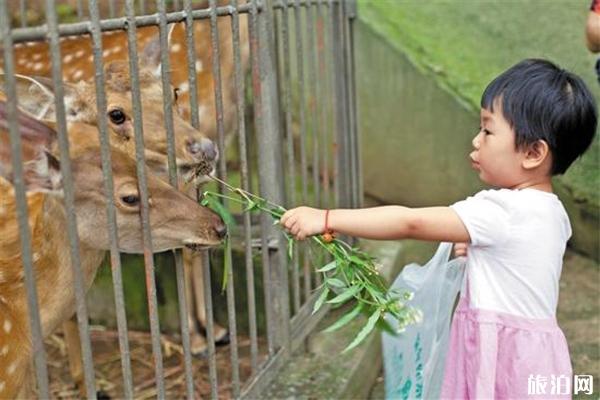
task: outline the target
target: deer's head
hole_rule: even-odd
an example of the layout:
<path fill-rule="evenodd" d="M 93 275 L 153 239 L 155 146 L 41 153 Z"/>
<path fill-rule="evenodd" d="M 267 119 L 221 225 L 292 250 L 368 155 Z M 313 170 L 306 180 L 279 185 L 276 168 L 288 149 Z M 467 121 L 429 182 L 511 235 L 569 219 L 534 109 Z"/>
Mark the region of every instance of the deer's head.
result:
<path fill-rule="evenodd" d="M 153 174 L 147 174 L 147 184 L 149 199 L 149 216 L 153 250 L 160 251 L 188 246 L 193 248 L 213 246 L 219 244 L 226 233 L 225 225 L 219 216 L 209 209 L 200 205 Z M 104 191 L 101 157 L 96 127 L 81 123 L 70 123 L 68 128 L 75 193 L 75 204 L 80 240 L 92 248 L 109 249 L 106 211 L 107 203 Z M 114 200 L 116 208 L 119 246 L 120 251 L 134 253 L 143 253 L 142 231 L 140 215 L 141 202 L 135 160 L 121 149 L 113 148 L 111 152 L 111 160 L 114 188 Z"/>
<path fill-rule="evenodd" d="M 142 56 L 142 68 L 139 75 L 145 154 L 147 164 L 156 175 L 166 177 L 168 172 L 168 163 L 167 154 L 168 142 L 165 124 L 166 116 L 164 112 L 163 102 L 164 92 L 160 81 L 156 76 L 156 55 L 147 49 Z M 214 170 L 218 155 L 216 144 L 206 137 L 184 120 L 178 111 L 176 90 L 169 88 L 173 93 L 174 104 L 172 117 L 174 130 L 175 155 L 179 176 L 187 181 L 195 177 L 201 182 L 205 172 Z M 128 64 L 122 61 L 112 61 L 105 66 L 107 108 L 104 111 L 111 134 L 111 142 L 119 146 L 134 139 L 134 118 L 130 78 Z M 35 77 L 19 76 L 17 80 L 18 100 L 21 108 L 36 118 L 48 122 L 56 122 L 55 101 L 55 91 L 51 80 L 44 77 Z M 97 126 L 99 112 L 97 108 L 95 84 L 86 80 L 75 83 L 63 82 L 65 111 L 68 122 L 82 122 Z M 147 48 L 155 48 L 148 43 Z"/>

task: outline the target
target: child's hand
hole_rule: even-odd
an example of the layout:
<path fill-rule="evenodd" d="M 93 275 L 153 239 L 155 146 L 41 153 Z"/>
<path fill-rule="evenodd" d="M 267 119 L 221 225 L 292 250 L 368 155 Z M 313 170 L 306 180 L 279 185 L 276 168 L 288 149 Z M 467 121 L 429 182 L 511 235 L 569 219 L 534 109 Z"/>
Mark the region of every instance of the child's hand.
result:
<path fill-rule="evenodd" d="M 304 240 L 306 237 L 318 234 L 323 233 L 325 229 L 325 210 L 302 206 L 287 211 L 282 217 L 280 221 L 281 225 L 298 240 Z"/>
<path fill-rule="evenodd" d="M 467 257 L 467 253 L 468 243 L 455 243 L 454 246 L 454 256 L 455 258 L 463 256 Z"/>

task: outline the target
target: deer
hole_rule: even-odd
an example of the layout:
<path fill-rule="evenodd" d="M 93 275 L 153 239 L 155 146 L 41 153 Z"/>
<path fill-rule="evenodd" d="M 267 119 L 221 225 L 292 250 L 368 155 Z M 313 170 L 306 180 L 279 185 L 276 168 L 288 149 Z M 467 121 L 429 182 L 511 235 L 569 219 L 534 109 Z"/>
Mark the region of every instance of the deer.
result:
<path fill-rule="evenodd" d="M 32 355 L 20 242 L 16 218 L 16 201 L 9 174 L 0 177 L 0 283 L 0 398 L 29 398 L 32 393 Z M 62 197 L 44 187 L 38 190 L 32 185 L 27 195 L 29 225 L 31 229 L 35 282 L 39 298 L 39 309 L 43 336 L 47 337 L 62 323 L 70 319 L 76 309 L 68 240 L 65 236 L 67 217 Z M 85 289 L 89 289 L 97 271 L 110 247 L 107 229 L 108 224 L 97 127 L 79 122 L 70 122 L 68 126 L 71 166 L 73 175 L 75 211 Z M 147 174 L 147 182 L 150 199 L 150 218 L 153 250 L 160 251 L 189 247 L 196 249 L 219 245 L 226 232 L 225 225 L 219 216 L 152 174 Z M 111 151 L 119 251 L 129 253 L 143 253 L 144 245 L 141 238 L 140 201 L 135 160 L 122 149 L 112 146 Z M 38 159 L 40 154 L 49 154 L 48 143 L 52 148 L 55 135 L 42 128 L 27 115 L 20 115 L 19 121 L 25 146 L 33 152 L 24 151 L 26 162 Z M 36 182 L 52 182 L 48 168 L 31 169 Z M 6 126 L 4 114 L 0 114 L 0 143 L 5 147 Z M 27 124 L 40 131 L 37 140 L 29 140 Z M 8 170 L 5 156 L 0 159 L 2 171 Z"/>
<path fill-rule="evenodd" d="M 142 27 L 137 30 L 137 46 L 143 48 L 141 60 L 143 71 L 141 76 L 147 163 L 155 173 L 166 178 L 167 167 L 152 161 L 156 153 L 166 152 L 166 135 L 162 116 L 162 97 L 160 89 L 160 46 L 156 27 Z M 98 112 L 95 108 L 95 87 L 90 81 L 94 73 L 91 41 L 90 37 L 70 37 L 61 41 L 62 69 L 65 82 L 65 102 L 68 120 L 95 124 Z M 115 110 L 107 109 L 111 127 L 119 140 L 127 140 L 132 134 L 132 125 L 126 130 L 117 123 L 122 120 L 129 121 L 132 114 L 121 115 L 119 111 L 132 110 L 118 104 L 129 103 L 129 97 L 124 98 L 118 94 L 129 94 L 128 81 L 128 60 L 126 33 L 121 31 L 109 31 L 102 34 L 103 52 L 107 80 L 106 91 L 110 106 L 112 98 L 117 98 Z M 210 37 L 210 24 L 206 19 L 194 22 L 195 44 L 197 58 L 195 62 L 198 104 L 198 112 L 200 119 L 199 131 L 214 141 L 217 135 L 216 108 L 213 92 L 215 85 L 212 67 L 212 50 L 210 42 L 201 39 Z M 177 124 L 190 116 L 188 74 L 186 56 L 185 24 L 170 24 L 168 33 L 171 65 L 171 84 L 176 104 L 174 116 L 176 139 L 183 135 Z M 186 279 L 186 296 L 189 307 L 188 321 L 192 355 L 205 356 L 207 349 L 206 341 L 196 321 L 202 326 L 206 326 L 202 274 L 192 274 L 192 263 L 197 271 L 202 268 L 201 257 L 194 257 L 192 252 L 184 250 L 184 267 Z M 31 42 L 15 45 L 16 72 L 25 75 L 35 76 L 41 83 L 50 73 L 48 44 L 43 42 Z M 221 45 L 221 74 L 225 87 L 223 91 L 224 127 L 226 132 L 232 132 L 235 119 L 235 88 L 233 84 L 233 47 Z M 218 151 L 198 139 L 194 145 L 183 139 L 177 147 L 177 159 L 185 158 L 185 154 L 216 162 Z M 242 66 L 248 66 L 247 18 L 240 18 L 240 41 L 242 45 Z M 193 181 L 196 186 L 207 180 L 186 162 L 178 169 L 185 182 L 191 182 L 190 176 L 201 176 Z M 228 330 L 215 323 L 214 333 L 216 344 L 225 344 L 229 342 Z M 219 35 L 223 42 L 231 41 L 231 23 L 221 20 L 218 24 Z M 190 192 L 191 185 L 182 183 L 182 190 Z M 43 82 L 47 91 L 51 91 L 51 85 Z M 147 132 L 155 132 L 149 139 Z M 152 102 L 153 106 L 144 104 Z M 229 139 L 234 135 L 228 134 Z"/>

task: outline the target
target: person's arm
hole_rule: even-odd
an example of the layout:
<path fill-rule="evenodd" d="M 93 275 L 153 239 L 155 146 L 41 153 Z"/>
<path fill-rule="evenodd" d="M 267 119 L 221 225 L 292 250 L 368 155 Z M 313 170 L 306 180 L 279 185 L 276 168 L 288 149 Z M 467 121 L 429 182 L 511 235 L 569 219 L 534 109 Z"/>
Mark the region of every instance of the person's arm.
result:
<path fill-rule="evenodd" d="M 435 241 L 458 242 L 470 242 L 469 233 L 456 212 L 449 207 L 411 208 L 399 206 L 384 206 L 380 207 L 361 209 L 340 209 L 330 210 L 328 227 L 338 233 L 342 234 L 370 239 L 387 240 L 392 240 L 408 238 Z M 285 213 L 281 220 L 281 224 L 298 239 L 302 240 L 309 236 L 323 233 L 325 229 L 325 210 L 306 207 L 298 207 Z"/>

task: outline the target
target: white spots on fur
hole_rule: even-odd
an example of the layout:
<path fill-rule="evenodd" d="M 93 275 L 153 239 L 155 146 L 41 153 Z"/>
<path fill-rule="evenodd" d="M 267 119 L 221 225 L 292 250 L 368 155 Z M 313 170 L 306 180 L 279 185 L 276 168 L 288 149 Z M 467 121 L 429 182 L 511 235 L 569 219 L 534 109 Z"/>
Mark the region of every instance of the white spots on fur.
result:
<path fill-rule="evenodd" d="M 32 258 L 34 262 L 40 261 L 39 260 L 41 257 L 39 253 L 38 252 L 34 252 Z"/>
<path fill-rule="evenodd" d="M 195 68 L 196 72 L 199 72 L 203 70 L 203 64 L 201 60 L 199 59 L 198 59 L 195 64 Z"/>
<path fill-rule="evenodd" d="M 41 71 L 44 66 L 44 64 L 40 62 L 36 63 L 35 64 L 33 67 L 33 70 L 36 71 Z"/>
<path fill-rule="evenodd" d="M 7 303 L 7 301 L 5 297 L 0 295 L 0 303 L 8 304 Z"/>
<path fill-rule="evenodd" d="M 189 91 L 189 83 L 187 82 L 185 82 L 180 85 L 179 84 L 178 90 L 179 88 L 180 93 L 184 93 Z"/>
<path fill-rule="evenodd" d="M 37 61 L 41 59 L 42 57 L 42 53 L 35 53 L 34 55 L 33 53 L 32 59 L 35 61 Z"/>
<path fill-rule="evenodd" d="M 76 80 L 80 79 L 83 75 L 83 71 L 81 70 L 76 70 L 76 71 L 72 73 L 72 77 L 75 81 Z"/>
<path fill-rule="evenodd" d="M 70 63 L 73 59 L 73 54 L 68 54 L 63 57 L 63 62 L 66 63 Z"/>
<path fill-rule="evenodd" d="M 1 356 L 5 356 L 7 355 L 9 350 L 9 346 L 8 345 L 4 345 L 0 350 L 0 354 Z"/>
<path fill-rule="evenodd" d="M 103 51 L 102 56 L 105 57 L 109 56 L 111 54 L 111 50 L 109 49 L 107 49 Z"/>
<path fill-rule="evenodd" d="M 19 58 L 17 62 L 18 65 L 22 66 L 26 64 L 27 62 L 28 61 L 24 58 Z"/>
<path fill-rule="evenodd" d="M 118 45 L 114 47 L 113 47 L 111 51 L 112 54 L 116 54 L 120 53 L 123 49 L 123 47 L 119 45 Z"/>
<path fill-rule="evenodd" d="M 17 364 L 18 363 L 14 362 L 7 368 L 7 374 L 9 375 L 13 375 L 16 370 Z"/>
<path fill-rule="evenodd" d="M 179 43 L 175 43 L 177 44 L 172 45 L 170 49 L 172 53 L 176 53 L 180 51 L 181 49 L 181 45 Z"/>
<path fill-rule="evenodd" d="M 85 53 L 86 52 L 82 49 L 79 50 L 73 55 L 77 58 L 81 58 Z"/>
<path fill-rule="evenodd" d="M 4 391 L 6 384 L 4 381 L 0 381 L 0 392 Z"/>
<path fill-rule="evenodd" d="M 6 319 L 4 320 L 3 329 L 5 333 L 10 333 L 12 329 L 12 324 L 10 320 Z"/>

